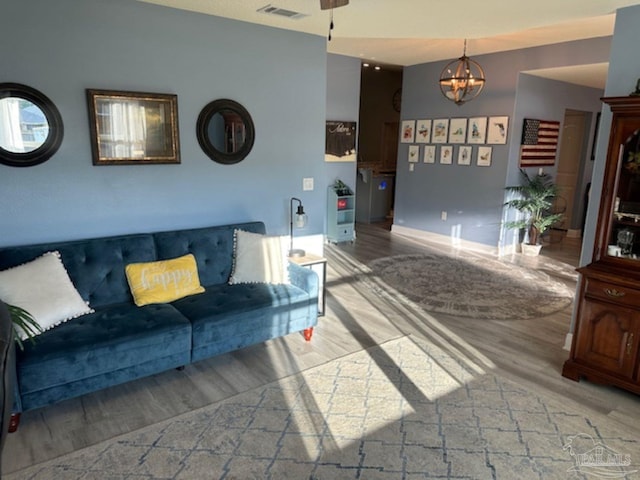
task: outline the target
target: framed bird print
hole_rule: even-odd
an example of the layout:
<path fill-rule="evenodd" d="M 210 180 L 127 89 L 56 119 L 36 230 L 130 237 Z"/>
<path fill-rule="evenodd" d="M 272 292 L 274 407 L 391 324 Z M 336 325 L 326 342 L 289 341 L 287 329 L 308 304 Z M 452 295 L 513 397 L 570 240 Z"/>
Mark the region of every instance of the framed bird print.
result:
<path fill-rule="evenodd" d="M 408 161 L 411 163 L 417 163 L 419 160 L 419 145 L 411 145 L 409 146 L 408 155 Z"/>
<path fill-rule="evenodd" d="M 415 136 L 415 124 L 416 124 L 415 120 L 406 120 L 402 121 L 401 128 L 401 136 L 400 143 L 413 143 Z"/>
<path fill-rule="evenodd" d="M 460 146 L 458 152 L 458 157 L 457 161 L 458 165 L 471 165 L 472 147 L 470 146 Z"/>
<path fill-rule="evenodd" d="M 436 146 L 434 145 L 425 145 L 424 148 L 423 161 L 424 163 L 433 164 L 435 163 L 436 153 Z"/>
<path fill-rule="evenodd" d="M 453 146 L 447 145 L 446 146 L 442 146 L 440 149 L 440 164 L 452 164 L 453 152 Z"/>
<path fill-rule="evenodd" d="M 473 117 L 469 119 L 469 123 L 467 135 L 467 143 L 472 144 L 485 144 L 487 125 L 487 117 Z"/>
<path fill-rule="evenodd" d="M 432 143 L 446 143 L 448 139 L 449 118 L 445 119 L 437 119 L 433 120 L 432 129 Z"/>
<path fill-rule="evenodd" d="M 487 144 L 506 144 L 507 141 L 508 125 L 509 116 L 495 116 L 493 117 L 489 117 L 489 123 L 487 129 Z"/>
<path fill-rule="evenodd" d="M 478 149 L 477 162 L 477 166 L 482 166 L 487 167 L 491 166 L 492 147 L 480 146 Z"/>
<path fill-rule="evenodd" d="M 429 143 L 431 140 L 431 132 L 432 120 L 417 120 L 415 141 L 418 143 Z"/>
<path fill-rule="evenodd" d="M 449 131 L 449 143 L 456 144 L 464 143 L 466 138 L 467 122 L 467 118 L 453 118 L 450 120 Z"/>

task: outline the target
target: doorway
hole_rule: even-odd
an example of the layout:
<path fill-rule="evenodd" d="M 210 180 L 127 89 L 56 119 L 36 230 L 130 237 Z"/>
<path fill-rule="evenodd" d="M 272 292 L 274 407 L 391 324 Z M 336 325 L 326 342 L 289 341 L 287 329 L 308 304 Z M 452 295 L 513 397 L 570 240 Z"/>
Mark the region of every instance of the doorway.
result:
<path fill-rule="evenodd" d="M 390 225 L 392 220 L 395 192 L 395 181 L 400 120 L 400 99 L 403 72 L 400 66 L 380 65 L 376 68 L 362 64 L 358 138 L 358 151 L 356 193 L 356 230 L 361 223 L 372 223 Z"/>

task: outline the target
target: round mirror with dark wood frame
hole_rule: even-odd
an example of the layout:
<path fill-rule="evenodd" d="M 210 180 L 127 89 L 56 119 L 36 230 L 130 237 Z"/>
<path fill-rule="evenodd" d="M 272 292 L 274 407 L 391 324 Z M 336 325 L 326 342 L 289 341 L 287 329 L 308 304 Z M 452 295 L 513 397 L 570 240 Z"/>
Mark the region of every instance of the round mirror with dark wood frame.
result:
<path fill-rule="evenodd" d="M 16 167 L 26 167 L 41 164 L 50 158 L 58 149 L 62 141 L 64 130 L 61 116 L 58 110 L 51 100 L 39 91 L 31 87 L 16 83 L 0 83 L 0 163 Z"/>
<path fill-rule="evenodd" d="M 227 99 L 218 99 L 207 104 L 200 113 L 197 121 L 196 130 L 198 142 L 205 153 L 213 160 L 222 164 L 234 164 L 243 160 L 249 153 L 253 146 L 255 138 L 255 129 L 253 121 L 249 113 L 242 105 L 235 101 Z"/>

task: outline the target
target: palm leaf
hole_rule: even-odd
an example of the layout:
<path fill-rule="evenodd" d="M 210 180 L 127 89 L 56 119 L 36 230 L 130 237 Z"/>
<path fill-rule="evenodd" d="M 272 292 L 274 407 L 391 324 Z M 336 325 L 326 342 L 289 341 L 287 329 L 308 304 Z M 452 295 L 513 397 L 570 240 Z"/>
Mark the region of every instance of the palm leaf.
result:
<path fill-rule="evenodd" d="M 22 308 L 17 306 L 7 304 L 10 316 L 12 320 L 14 334 L 16 342 L 21 350 L 24 350 L 24 346 L 20 334 L 23 332 L 32 343 L 35 343 L 34 337 L 43 331 L 41 327 L 32 316 L 31 314 Z"/>

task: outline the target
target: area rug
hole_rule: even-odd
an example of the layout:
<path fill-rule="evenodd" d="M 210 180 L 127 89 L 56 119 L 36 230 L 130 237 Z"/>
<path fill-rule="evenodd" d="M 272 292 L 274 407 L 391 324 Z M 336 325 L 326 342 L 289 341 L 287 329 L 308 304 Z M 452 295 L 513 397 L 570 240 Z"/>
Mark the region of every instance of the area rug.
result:
<path fill-rule="evenodd" d="M 373 275 L 398 292 L 427 311 L 477 319 L 520 320 L 545 316 L 563 309 L 570 305 L 575 291 L 543 272 L 495 260 L 468 255 L 456 257 L 436 254 L 412 254 L 387 257 L 372 261 L 369 266 Z"/>
<path fill-rule="evenodd" d="M 192 480 L 311 479 L 315 480 L 354 479 L 520 479 L 559 479 L 584 478 L 589 468 L 598 468 L 600 473 L 633 476 L 640 451 L 638 432 L 602 417 L 588 415 L 570 401 L 561 402 L 479 369 L 469 358 L 459 358 L 437 346 L 403 337 L 370 349 L 351 354 L 287 378 L 241 394 L 221 402 L 6 476 L 7 479 L 188 479 Z M 617 460 L 585 462 L 593 448 L 618 454 Z"/>

